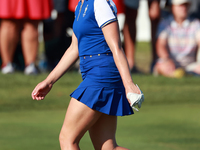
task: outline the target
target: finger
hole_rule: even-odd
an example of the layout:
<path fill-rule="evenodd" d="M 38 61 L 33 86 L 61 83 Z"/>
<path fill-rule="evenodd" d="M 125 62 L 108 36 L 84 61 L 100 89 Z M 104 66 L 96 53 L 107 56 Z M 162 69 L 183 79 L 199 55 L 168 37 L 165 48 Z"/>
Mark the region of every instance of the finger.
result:
<path fill-rule="evenodd" d="M 32 98 L 35 99 L 35 95 L 36 96 L 38 91 L 37 88 L 38 87 L 35 87 L 31 94 Z"/>
<path fill-rule="evenodd" d="M 45 97 L 45 95 L 41 93 L 37 95 L 36 96 L 36 100 L 43 100 Z"/>
<path fill-rule="evenodd" d="M 34 92 L 33 91 L 31 95 L 33 100 L 36 98 L 36 93 Z"/>
<path fill-rule="evenodd" d="M 36 100 L 40 101 L 38 100 L 43 100 L 45 98 L 43 97 L 36 97 Z"/>
<path fill-rule="evenodd" d="M 36 99 L 35 94 L 32 93 L 31 95 L 33 100 L 35 100 Z"/>
<path fill-rule="evenodd" d="M 34 92 L 33 90 L 32 95 L 33 100 L 35 100 L 37 96 L 39 93 L 35 91 Z"/>

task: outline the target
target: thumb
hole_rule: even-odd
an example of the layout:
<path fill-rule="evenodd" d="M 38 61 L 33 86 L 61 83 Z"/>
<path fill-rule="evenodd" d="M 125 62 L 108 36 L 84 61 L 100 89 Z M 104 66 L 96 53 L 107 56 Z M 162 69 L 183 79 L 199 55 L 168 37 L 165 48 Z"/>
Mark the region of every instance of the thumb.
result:
<path fill-rule="evenodd" d="M 31 97 L 32 95 L 32 99 L 36 99 L 36 98 L 38 91 L 36 87 L 32 92 Z"/>

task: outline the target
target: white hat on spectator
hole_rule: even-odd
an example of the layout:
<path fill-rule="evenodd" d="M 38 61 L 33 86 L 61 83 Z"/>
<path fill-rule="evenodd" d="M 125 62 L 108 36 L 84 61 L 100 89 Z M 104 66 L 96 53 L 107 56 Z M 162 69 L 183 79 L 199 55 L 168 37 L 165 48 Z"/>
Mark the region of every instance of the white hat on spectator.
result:
<path fill-rule="evenodd" d="M 186 3 L 190 3 L 190 0 L 171 0 L 171 4 L 174 5 L 180 5 Z"/>

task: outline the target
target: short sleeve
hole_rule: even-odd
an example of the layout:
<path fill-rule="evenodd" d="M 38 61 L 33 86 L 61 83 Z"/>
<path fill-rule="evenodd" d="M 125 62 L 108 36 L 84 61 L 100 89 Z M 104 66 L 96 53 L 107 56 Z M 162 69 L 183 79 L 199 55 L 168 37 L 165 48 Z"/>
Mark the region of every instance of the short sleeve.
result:
<path fill-rule="evenodd" d="M 99 27 L 102 28 L 108 24 L 112 22 L 117 20 L 117 9 L 113 1 L 111 0 L 94 0 L 94 9 L 95 17 Z"/>

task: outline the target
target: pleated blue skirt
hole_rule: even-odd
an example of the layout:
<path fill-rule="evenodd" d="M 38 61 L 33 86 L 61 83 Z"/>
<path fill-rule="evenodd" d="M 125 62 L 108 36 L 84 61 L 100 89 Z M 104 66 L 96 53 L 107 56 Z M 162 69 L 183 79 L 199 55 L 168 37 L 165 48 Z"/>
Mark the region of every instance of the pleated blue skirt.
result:
<path fill-rule="evenodd" d="M 112 54 L 100 54 L 96 55 L 86 56 L 80 57 L 80 68 L 83 80 L 76 90 L 69 95 L 86 105 L 90 108 L 95 110 L 109 115 L 118 116 L 122 116 L 129 115 L 133 114 L 133 110 L 130 106 L 126 97 L 125 89 L 122 82 L 119 72 L 114 62 L 114 60 Z"/>

